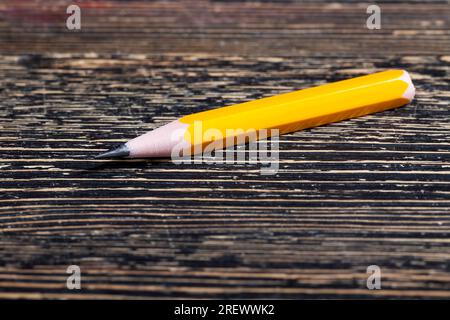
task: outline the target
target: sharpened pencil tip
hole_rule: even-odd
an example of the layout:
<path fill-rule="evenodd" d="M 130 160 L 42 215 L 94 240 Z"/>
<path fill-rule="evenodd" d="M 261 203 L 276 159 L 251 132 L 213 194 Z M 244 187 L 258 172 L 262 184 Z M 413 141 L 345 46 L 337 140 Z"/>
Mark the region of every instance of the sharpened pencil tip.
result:
<path fill-rule="evenodd" d="M 126 144 L 123 144 L 117 148 L 109 150 L 109 151 L 98 155 L 94 157 L 95 159 L 114 158 L 122 158 L 127 157 L 131 154 L 130 153 L 129 149 Z"/>

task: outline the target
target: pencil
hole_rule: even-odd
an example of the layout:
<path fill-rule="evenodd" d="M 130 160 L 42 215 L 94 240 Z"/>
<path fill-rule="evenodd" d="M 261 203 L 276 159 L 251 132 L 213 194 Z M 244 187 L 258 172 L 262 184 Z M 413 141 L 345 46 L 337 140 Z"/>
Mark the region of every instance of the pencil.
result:
<path fill-rule="evenodd" d="M 263 129 L 278 130 L 280 134 L 288 133 L 377 112 L 402 106 L 412 101 L 416 90 L 407 71 L 401 70 L 386 71 L 283 94 L 261 99 L 188 115 L 135 138 L 116 148 L 95 157 L 99 158 L 117 158 L 168 157 L 173 155 L 173 150 L 181 148 L 191 154 L 199 153 L 208 145 L 214 144 L 223 148 L 239 143 L 239 136 L 253 132 L 258 133 Z M 262 138 L 257 134 L 255 139 Z"/>

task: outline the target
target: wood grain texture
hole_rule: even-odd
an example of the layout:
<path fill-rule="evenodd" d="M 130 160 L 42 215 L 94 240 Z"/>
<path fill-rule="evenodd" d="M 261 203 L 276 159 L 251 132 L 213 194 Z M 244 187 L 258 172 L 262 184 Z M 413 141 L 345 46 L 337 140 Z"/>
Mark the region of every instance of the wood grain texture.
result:
<path fill-rule="evenodd" d="M 206 52 L 220 54 L 226 52 L 234 54 L 268 56 L 287 56 L 316 53 L 333 53 L 367 55 L 378 54 L 447 54 L 450 50 L 450 6 L 447 1 L 376 1 L 382 11 L 381 30 L 368 30 L 366 26 L 368 2 L 350 1 L 331 2 L 327 1 L 209 1 L 202 0 L 186 1 L 84 1 L 62 0 L 47 2 L 42 0 L 32 1 L 3 0 L 0 4 L 0 40 L 2 51 L 13 54 L 35 52 L 74 52 L 183 53 Z M 66 7 L 74 3 L 79 3 L 82 13 L 81 30 L 73 32 L 66 29 Z"/>
<path fill-rule="evenodd" d="M 196 32 L 226 34 L 199 18 L 196 30 L 173 31 L 173 42 L 151 48 L 145 40 L 116 53 L 116 45 L 134 33 L 134 23 L 122 32 L 109 30 L 110 43 L 98 41 L 98 51 L 76 42 L 74 53 L 69 51 L 70 40 L 59 38 L 50 23 L 40 39 L 28 38 L 40 30 L 27 31 L 18 17 L 0 20 L 1 39 L 10 38 L 8 45 L 0 44 L 0 298 L 151 298 L 156 299 L 199 298 L 450 298 L 450 157 L 449 88 L 450 56 L 442 54 L 449 46 L 448 37 L 422 35 L 439 49 L 400 37 L 407 47 L 377 37 L 381 53 L 366 52 L 366 44 L 360 40 L 361 53 L 336 45 L 339 39 L 348 39 L 349 31 L 326 33 L 322 28 L 330 15 L 320 15 L 335 7 L 338 12 L 334 19 L 348 15 L 351 24 L 356 3 L 291 3 L 300 12 L 319 13 L 312 29 L 333 43 L 314 44 L 304 39 L 304 55 L 283 41 L 277 48 L 249 33 L 253 41 L 236 52 L 225 46 L 218 55 L 216 44 L 198 45 Z M 417 89 L 416 101 L 405 107 L 283 136 L 280 142 L 280 171 L 274 176 L 261 176 L 259 164 L 215 164 L 175 165 L 168 160 L 136 160 L 110 161 L 92 160 L 92 155 L 185 114 L 387 69 L 404 68 L 410 72 Z M 236 19 L 234 12 L 240 8 L 257 7 L 275 19 L 253 27 L 263 35 L 272 30 L 270 24 L 289 13 L 274 10 L 275 3 L 206 2 L 194 8 L 222 8 L 222 23 Z M 82 269 L 82 291 L 66 290 L 66 268 L 74 263 Z M 382 268 L 382 290 L 366 290 L 366 267 L 375 264 Z M 136 5 L 188 8 L 176 2 L 111 2 L 124 7 L 122 24 Z M 428 3 L 430 20 L 449 22 L 448 5 L 436 1 Z M 384 32 L 422 27 L 407 25 L 400 19 Z M 401 8 L 422 8 L 419 3 L 405 2 Z M 241 29 L 235 29 L 226 37 L 239 39 Z M 147 34 L 163 37 L 148 25 Z M 385 4 L 399 9 L 398 2 Z M 168 21 L 164 31 L 176 24 Z M 334 45 L 338 49 L 332 53 L 327 50 Z M 12 36 L 12 24 L 19 28 Z M 98 30 L 105 24 L 93 23 Z M 264 52 L 253 52 L 256 45 Z"/>

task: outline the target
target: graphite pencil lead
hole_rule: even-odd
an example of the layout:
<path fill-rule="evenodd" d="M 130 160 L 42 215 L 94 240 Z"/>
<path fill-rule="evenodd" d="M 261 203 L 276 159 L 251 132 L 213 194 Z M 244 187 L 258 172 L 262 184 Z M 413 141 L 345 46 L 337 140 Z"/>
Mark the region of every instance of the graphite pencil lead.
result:
<path fill-rule="evenodd" d="M 94 157 L 95 159 L 114 158 L 122 158 L 126 157 L 130 155 L 130 153 L 129 149 L 126 144 L 123 144 L 117 148 L 109 150 L 109 151 L 98 155 Z"/>

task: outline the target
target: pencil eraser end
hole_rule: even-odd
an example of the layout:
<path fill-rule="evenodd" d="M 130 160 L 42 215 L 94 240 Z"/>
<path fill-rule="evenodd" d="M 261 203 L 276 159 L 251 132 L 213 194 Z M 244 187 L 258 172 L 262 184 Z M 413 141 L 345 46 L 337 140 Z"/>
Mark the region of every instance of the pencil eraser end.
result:
<path fill-rule="evenodd" d="M 410 76 L 408 72 L 404 70 L 403 69 L 403 74 L 400 78 L 400 79 L 408 84 L 408 86 L 403 95 L 404 98 L 409 100 L 410 103 L 413 99 L 415 95 L 415 88 L 413 84 Z"/>

